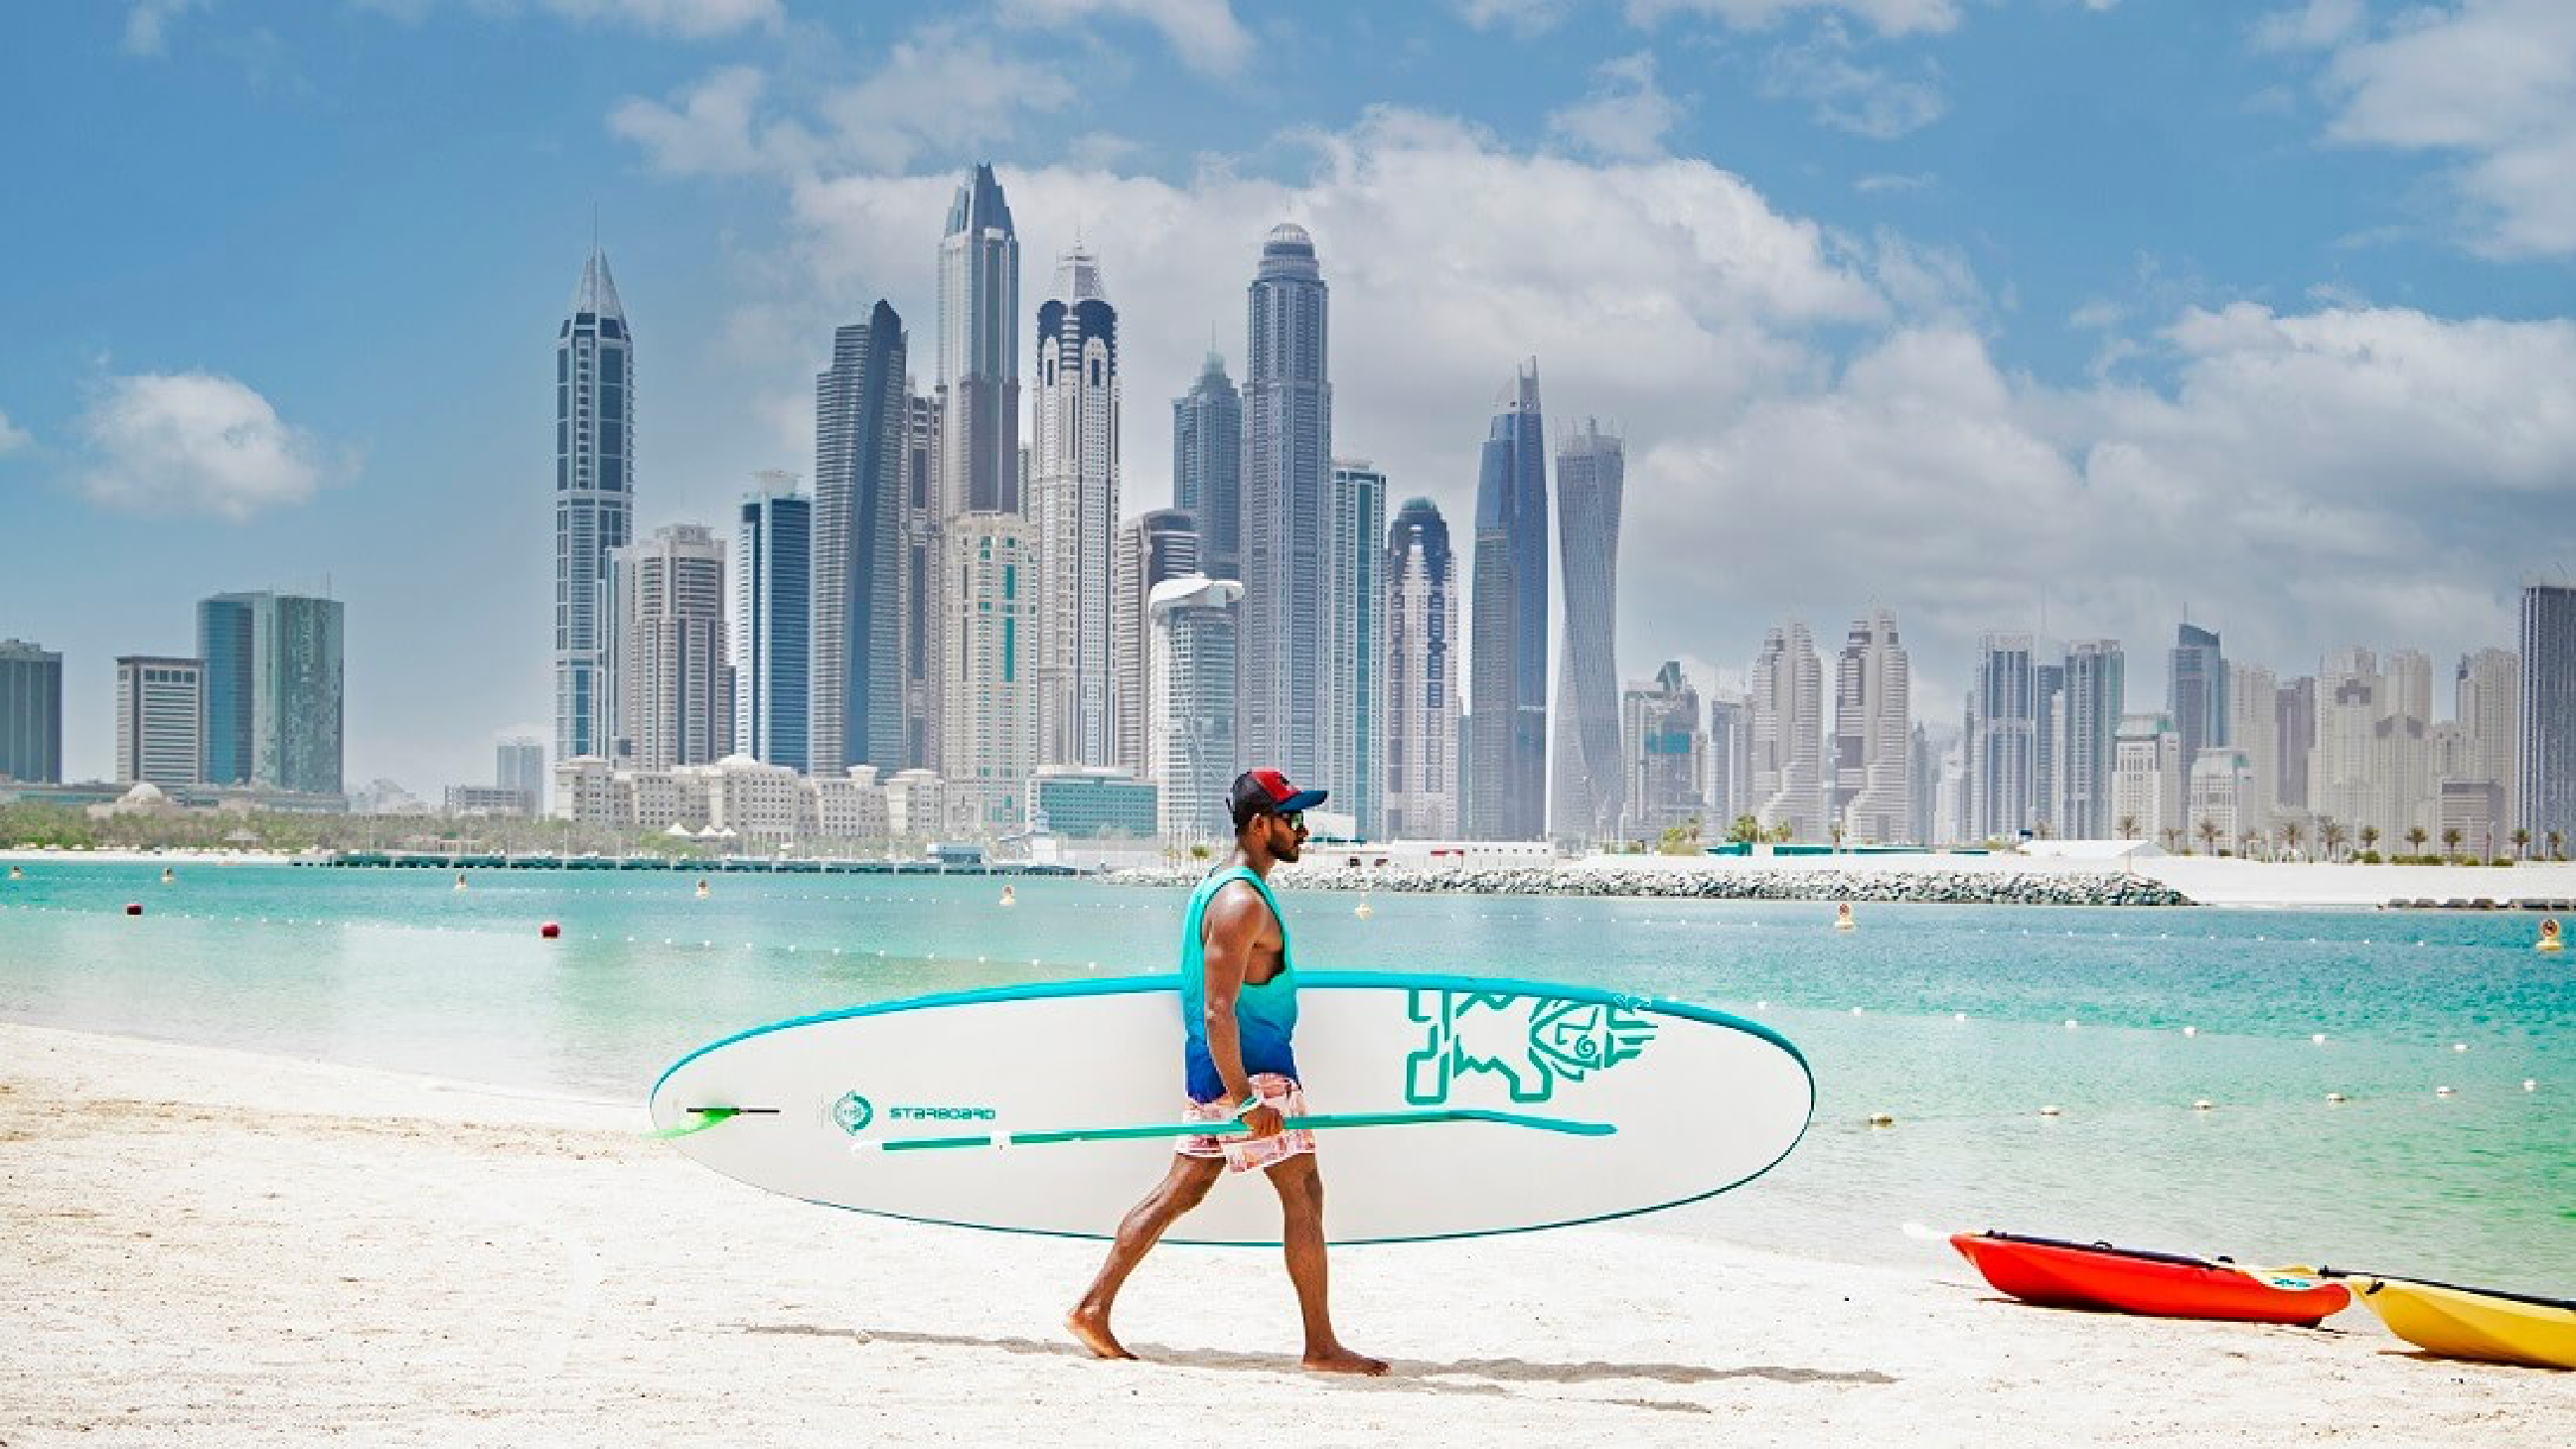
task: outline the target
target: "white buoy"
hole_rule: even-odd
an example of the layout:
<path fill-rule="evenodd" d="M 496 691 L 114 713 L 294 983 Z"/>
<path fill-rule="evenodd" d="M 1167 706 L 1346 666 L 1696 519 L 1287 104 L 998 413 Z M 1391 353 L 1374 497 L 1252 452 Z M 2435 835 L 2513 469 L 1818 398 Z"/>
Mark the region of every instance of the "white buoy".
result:
<path fill-rule="evenodd" d="M 2067 1019 L 2062 1023 L 2065 1029 L 2073 1030 L 2078 1028 L 2078 1022 L 2074 1019 Z"/>
<path fill-rule="evenodd" d="M 1954 1012 L 1953 1020 L 1957 1022 L 1965 1022 L 1968 1018 L 1968 1014 L 1964 1012 Z"/>
<path fill-rule="evenodd" d="M 2181 1034 L 2188 1038 L 2192 1037 L 2196 1037 L 2197 1031 L 2196 1026 L 2186 1026 L 2181 1029 Z"/>
<path fill-rule="evenodd" d="M 1755 1004 L 1757 1010 L 1767 1010 L 1768 1004 L 1767 1000 L 1758 1000 Z"/>
<path fill-rule="evenodd" d="M 2195 1111 L 2208 1111 L 2213 1109 L 2215 1105 L 2210 1099 L 2195 1099 L 2192 1106 Z"/>
<path fill-rule="evenodd" d="M 2038 1115 L 2049 1118 L 2054 1118 L 2062 1115 L 2062 1110 L 2058 1105 L 2044 1105 L 2038 1110 Z"/>
<path fill-rule="evenodd" d="M 2338 1092 L 2328 1092 L 2325 1100 L 2330 1104 L 2343 1104 L 2348 1100 L 2345 1094 Z"/>
<path fill-rule="evenodd" d="M 2537 1087 L 2536 1079 L 2525 1079 L 2522 1085 L 2523 1089 L 2527 1092 L 2535 1092 Z"/>
<path fill-rule="evenodd" d="M 2310 1039 L 2313 1044 L 2322 1045 L 2326 1043 L 2327 1039 L 2327 1034 L 2320 1032 L 2312 1033 Z"/>
<path fill-rule="evenodd" d="M 2446 1085 L 2436 1087 L 2436 1096 L 2447 1097 L 2453 1094 L 2453 1089 Z"/>
<path fill-rule="evenodd" d="M 2469 1048 L 2465 1042 L 2453 1043 L 2452 1050 L 2456 1053 L 2465 1053 Z"/>
<path fill-rule="evenodd" d="M 1850 1014 L 1854 1016 L 1859 1016 L 1863 1014 L 1863 1008 L 1858 1006 L 1850 1007 Z"/>

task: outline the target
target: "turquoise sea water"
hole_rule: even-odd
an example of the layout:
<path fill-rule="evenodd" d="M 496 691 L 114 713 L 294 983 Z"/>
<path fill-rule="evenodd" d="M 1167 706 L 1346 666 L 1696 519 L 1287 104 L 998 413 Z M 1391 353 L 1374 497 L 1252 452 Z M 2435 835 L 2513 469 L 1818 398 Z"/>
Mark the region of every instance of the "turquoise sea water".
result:
<path fill-rule="evenodd" d="M 2530 917 L 2372 912 L 1863 906 L 1859 932 L 1832 932 L 1830 905 L 1380 895 L 1363 921 L 1345 893 L 1285 895 L 1301 968 L 1441 971 L 1575 982 L 1712 1005 L 1769 1023 L 1801 1046 L 1820 1083 L 1817 1123 L 1787 1163 L 1746 1189 L 1636 1225 L 1859 1261 L 1923 1261 L 1899 1224 L 2010 1230 L 2281 1261 L 2297 1260 L 2576 1294 L 2576 954 L 2536 954 Z M 0 887 L 0 1017 L 638 1101 L 663 1067 L 693 1047 L 751 1024 L 872 1000 L 991 984 L 1172 970 L 1183 892 L 1021 879 L 1010 910 L 992 879 L 717 875 L 705 900 L 681 873 L 485 871 L 459 892 L 448 873 L 183 864 L 165 887 L 158 866 L 42 862 Z"/>

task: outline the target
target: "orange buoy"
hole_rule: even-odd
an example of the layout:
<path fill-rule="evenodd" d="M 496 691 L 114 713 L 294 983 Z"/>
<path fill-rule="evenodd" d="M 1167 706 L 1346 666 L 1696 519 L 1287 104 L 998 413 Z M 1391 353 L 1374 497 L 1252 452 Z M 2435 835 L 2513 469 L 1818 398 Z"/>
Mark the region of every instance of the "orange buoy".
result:
<path fill-rule="evenodd" d="M 551 940 L 559 938 L 561 931 L 560 924 L 552 920 L 541 923 L 540 934 L 542 938 Z"/>

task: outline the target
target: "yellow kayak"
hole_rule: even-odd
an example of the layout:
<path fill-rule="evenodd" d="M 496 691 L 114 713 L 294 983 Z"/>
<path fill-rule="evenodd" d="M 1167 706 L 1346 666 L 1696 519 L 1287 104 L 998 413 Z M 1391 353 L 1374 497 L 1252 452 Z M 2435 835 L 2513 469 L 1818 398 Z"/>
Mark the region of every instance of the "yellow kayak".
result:
<path fill-rule="evenodd" d="M 2576 1370 L 2576 1302 L 2409 1280 L 2355 1276 L 2356 1298 L 2377 1314 L 2392 1332 L 2434 1355 Z"/>

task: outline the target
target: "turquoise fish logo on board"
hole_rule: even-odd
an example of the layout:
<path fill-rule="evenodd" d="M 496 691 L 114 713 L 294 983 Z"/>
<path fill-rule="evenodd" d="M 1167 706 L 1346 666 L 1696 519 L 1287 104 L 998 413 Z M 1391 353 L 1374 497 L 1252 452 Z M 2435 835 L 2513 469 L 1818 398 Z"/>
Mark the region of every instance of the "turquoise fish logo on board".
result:
<path fill-rule="evenodd" d="M 1447 1104 L 1460 1079 L 1475 1073 L 1499 1074 L 1516 1104 L 1551 1100 L 1560 1082 L 1582 1082 L 1590 1073 L 1608 1070 L 1641 1055 L 1656 1033 L 1656 1024 L 1645 1015 L 1617 1004 L 1491 993 L 1417 989 L 1409 992 L 1408 1017 L 1426 1028 L 1423 1047 L 1406 1058 L 1406 1098 L 1411 1104 L 1431 1106 Z"/>
<path fill-rule="evenodd" d="M 830 1119 L 846 1134 L 856 1136 L 870 1126 L 876 1114 L 873 1104 L 865 1097 L 854 1091 L 841 1096 L 830 1108 Z"/>
<path fill-rule="evenodd" d="M 996 1108 L 979 1105 L 933 1105 L 893 1104 L 881 1109 L 860 1093 L 852 1090 L 829 1104 L 825 1111 L 829 1120 L 844 1133 L 854 1137 L 864 1133 L 881 1115 L 887 1123 L 961 1122 L 993 1122 L 999 1117 Z"/>

